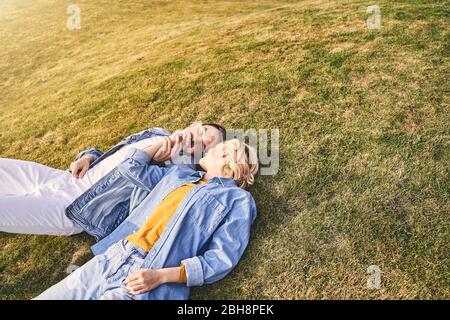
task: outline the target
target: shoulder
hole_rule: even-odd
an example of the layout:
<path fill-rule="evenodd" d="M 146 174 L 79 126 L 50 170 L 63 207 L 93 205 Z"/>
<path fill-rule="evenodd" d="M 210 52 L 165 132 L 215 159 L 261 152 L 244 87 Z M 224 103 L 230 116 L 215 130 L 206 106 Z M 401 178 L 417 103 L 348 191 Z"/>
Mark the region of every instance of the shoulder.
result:
<path fill-rule="evenodd" d="M 175 179 L 176 178 L 182 179 L 187 178 L 190 176 L 199 175 L 197 176 L 201 177 L 201 173 L 193 169 L 191 165 L 185 164 L 169 164 L 165 166 L 168 170 L 167 174 L 173 175 Z"/>
<path fill-rule="evenodd" d="M 249 191 L 243 189 L 236 186 L 228 186 L 224 187 L 207 188 L 205 191 L 214 197 L 228 209 L 230 215 L 236 214 L 241 216 L 245 216 L 253 221 L 256 217 L 257 210 L 255 201 L 252 195 Z"/>

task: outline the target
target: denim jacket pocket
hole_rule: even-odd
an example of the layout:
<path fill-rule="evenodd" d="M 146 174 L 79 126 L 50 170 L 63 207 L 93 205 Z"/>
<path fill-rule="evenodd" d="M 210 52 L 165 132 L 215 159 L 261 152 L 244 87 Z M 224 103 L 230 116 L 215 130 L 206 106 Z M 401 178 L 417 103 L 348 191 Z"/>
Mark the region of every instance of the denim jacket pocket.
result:
<path fill-rule="evenodd" d="M 209 193 L 206 193 L 196 199 L 197 200 L 191 207 L 188 212 L 188 216 L 193 219 L 196 225 L 199 226 L 202 231 L 209 233 L 213 232 L 217 227 L 224 217 L 228 211 L 227 207 Z"/>

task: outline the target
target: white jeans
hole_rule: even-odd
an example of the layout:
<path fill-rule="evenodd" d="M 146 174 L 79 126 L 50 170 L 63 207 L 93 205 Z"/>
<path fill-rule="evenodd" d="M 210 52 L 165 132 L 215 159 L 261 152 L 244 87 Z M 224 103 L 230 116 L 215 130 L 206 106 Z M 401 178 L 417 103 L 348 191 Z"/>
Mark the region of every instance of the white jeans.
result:
<path fill-rule="evenodd" d="M 65 216 L 65 208 L 90 187 L 86 182 L 71 176 L 69 172 L 52 168 L 33 162 L 0 158 L 0 232 L 32 234 L 61 235 L 70 235 L 82 232 L 82 228 Z"/>

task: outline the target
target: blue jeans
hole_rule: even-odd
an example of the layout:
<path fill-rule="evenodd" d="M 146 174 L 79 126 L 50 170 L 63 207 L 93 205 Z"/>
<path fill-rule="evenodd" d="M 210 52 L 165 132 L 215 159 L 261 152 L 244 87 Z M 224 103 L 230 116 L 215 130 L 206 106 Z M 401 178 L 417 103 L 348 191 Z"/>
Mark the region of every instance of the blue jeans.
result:
<path fill-rule="evenodd" d="M 133 245 L 126 240 L 122 240 L 113 245 L 103 254 L 96 256 L 58 283 L 51 287 L 34 299 L 37 300 L 131 300 L 137 297 L 130 294 L 123 282 L 127 276 L 139 270 L 147 255 L 146 251 Z"/>

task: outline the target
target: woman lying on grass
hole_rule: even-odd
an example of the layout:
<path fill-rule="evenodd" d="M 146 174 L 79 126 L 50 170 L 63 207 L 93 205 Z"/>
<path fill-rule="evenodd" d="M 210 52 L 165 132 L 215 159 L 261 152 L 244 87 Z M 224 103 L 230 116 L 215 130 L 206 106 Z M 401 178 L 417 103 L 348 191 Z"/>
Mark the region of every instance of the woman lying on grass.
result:
<path fill-rule="evenodd" d="M 256 207 L 252 195 L 243 189 L 252 184 L 258 168 L 257 156 L 252 148 L 235 139 L 220 143 L 209 151 L 200 161 L 200 165 L 205 172 L 194 170 L 186 166 L 161 167 L 149 164 L 156 151 L 162 148 L 172 148 L 170 138 L 166 138 L 158 143 L 143 150 L 133 148 L 126 160 L 119 165 L 119 172 L 140 188 L 151 192 L 130 214 L 127 219 L 110 234 L 93 247 L 95 257 L 60 282 L 39 295 L 36 299 L 185 299 L 189 297 L 190 287 L 213 283 L 223 278 L 235 267 L 242 255 L 249 241 L 251 225 L 256 217 Z"/>

